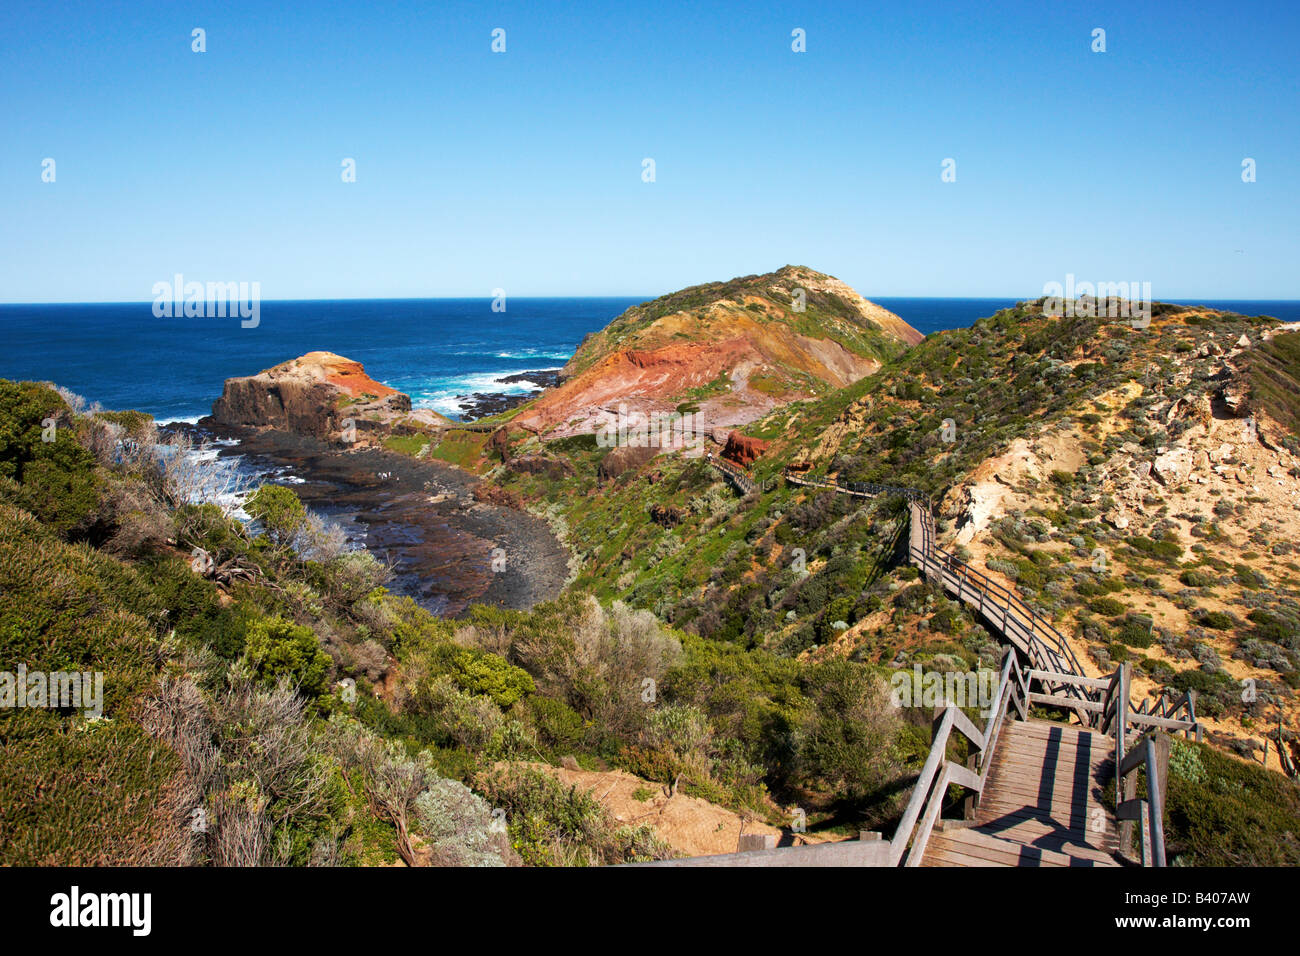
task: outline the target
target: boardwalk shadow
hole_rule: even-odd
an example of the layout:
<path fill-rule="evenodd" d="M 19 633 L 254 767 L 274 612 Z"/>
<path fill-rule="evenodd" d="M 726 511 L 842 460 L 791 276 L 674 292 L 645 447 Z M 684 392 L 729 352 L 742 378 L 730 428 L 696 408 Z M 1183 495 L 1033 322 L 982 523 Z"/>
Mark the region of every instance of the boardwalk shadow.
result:
<path fill-rule="evenodd" d="M 1023 847 L 1022 862 L 1029 865 L 1041 859 L 1042 850 L 1068 854 L 1071 849 L 1109 852 L 1106 841 L 1109 822 L 1101 808 L 1102 789 L 1094 779 L 1094 772 L 1101 777 L 1107 764 L 1099 761 L 1098 740 L 1093 734 L 1067 733 L 1067 728 L 1050 726 L 1041 752 L 1035 747 L 1018 750 L 1021 760 L 1028 756 L 1041 761 L 1038 771 L 1036 796 L 1017 809 L 979 822 L 981 832 L 1011 840 Z M 1017 767 L 1014 762 L 1003 767 L 1004 783 L 1033 782 L 1031 777 L 1021 778 L 1008 776 L 1034 768 L 1023 764 Z M 1023 833 L 1009 833 L 1026 824 L 1040 824 L 1050 831 L 1030 837 Z M 1093 860 L 1073 858 L 1070 866 L 1095 866 Z"/>

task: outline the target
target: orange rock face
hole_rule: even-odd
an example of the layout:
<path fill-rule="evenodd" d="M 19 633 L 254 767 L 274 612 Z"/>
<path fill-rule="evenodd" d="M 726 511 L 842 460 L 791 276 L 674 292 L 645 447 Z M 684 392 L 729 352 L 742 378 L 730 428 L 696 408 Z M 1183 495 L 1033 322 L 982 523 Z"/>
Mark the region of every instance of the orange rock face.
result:
<path fill-rule="evenodd" d="M 213 419 L 224 424 L 257 427 L 268 427 L 324 438 L 335 438 L 348 421 L 364 435 L 372 430 L 385 430 L 392 422 L 411 411 L 410 397 L 370 378 L 359 363 L 328 352 L 313 352 L 252 376 L 227 379 L 221 396 L 213 406 Z"/>
<path fill-rule="evenodd" d="M 674 410 L 676 405 L 670 398 L 692 389 L 706 385 L 724 374 L 746 354 L 747 344 L 743 337 L 727 341 L 671 345 L 651 350 L 628 350 L 608 356 L 582 374 L 545 393 L 534 406 L 515 420 L 516 424 L 533 429 L 543 429 L 563 422 L 576 411 L 588 416 L 596 409 L 606 408 L 612 412 L 618 401 L 626 402 L 641 410 Z M 647 401 L 652 406 L 662 403 L 662 408 L 646 408 Z"/>
<path fill-rule="evenodd" d="M 919 341 L 923 336 L 896 316 L 866 300 L 841 282 L 802 267 L 787 267 L 775 273 L 692 288 L 628 310 L 601 331 L 588 336 L 562 372 L 563 382 L 520 413 L 513 423 L 549 439 L 607 430 L 628 417 L 688 416 L 688 427 L 696 435 L 742 427 L 788 402 L 846 386 L 880 369 L 883 358 Z M 680 296 L 682 308 L 673 308 L 673 299 Z"/>
<path fill-rule="evenodd" d="M 736 464 L 747 468 L 760 456 L 765 452 L 770 445 L 769 441 L 744 436 L 733 430 L 728 436 L 723 452 L 722 457 Z"/>
<path fill-rule="evenodd" d="M 379 398 L 400 394 L 397 390 L 375 381 L 366 374 L 361 363 L 326 352 L 311 352 L 297 361 L 305 365 L 318 365 L 327 383 L 335 386 L 346 392 L 350 397 L 359 398 L 367 394 Z"/>

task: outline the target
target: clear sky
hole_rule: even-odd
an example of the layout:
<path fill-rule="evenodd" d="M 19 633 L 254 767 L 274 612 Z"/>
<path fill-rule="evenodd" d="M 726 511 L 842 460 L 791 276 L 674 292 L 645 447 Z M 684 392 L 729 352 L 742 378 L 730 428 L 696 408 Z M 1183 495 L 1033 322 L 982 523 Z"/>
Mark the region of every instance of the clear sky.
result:
<path fill-rule="evenodd" d="M 0 301 L 149 301 L 153 284 L 180 272 L 193 281 L 260 281 L 262 298 L 487 296 L 498 286 L 513 295 L 655 295 L 698 282 L 804 264 L 841 277 L 867 296 L 1036 296 L 1048 281 L 1150 281 L 1155 299 L 1300 298 L 1300 5 L 1294 2 L 942 3 L 476 2 L 67 2 L 5 2 L 0 10 Z M 206 53 L 191 52 L 193 27 L 206 30 Z M 491 52 L 492 29 L 506 30 L 506 53 Z M 356 183 L 341 182 L 343 158 L 356 160 Z M 1255 159 L 1258 181 L 1243 184 L 1241 162 Z M 791 51 L 793 29 L 806 30 L 806 53 Z M 642 182 L 642 159 L 655 159 L 656 182 Z M 944 159 L 956 160 L 956 182 L 940 181 Z M 55 183 L 41 182 L 43 159 L 55 159 Z M 1096 27 L 1105 29 L 1106 53 L 1091 52 Z"/>

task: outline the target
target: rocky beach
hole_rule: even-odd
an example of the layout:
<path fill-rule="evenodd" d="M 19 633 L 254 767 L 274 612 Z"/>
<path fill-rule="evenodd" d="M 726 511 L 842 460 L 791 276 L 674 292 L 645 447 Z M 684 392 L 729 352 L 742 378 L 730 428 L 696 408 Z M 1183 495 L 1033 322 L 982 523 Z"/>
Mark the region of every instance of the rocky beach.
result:
<path fill-rule="evenodd" d="M 220 458 L 240 457 L 239 468 L 260 482 L 288 484 L 308 507 L 342 526 L 350 539 L 391 564 L 394 577 L 389 590 L 409 596 L 439 616 L 457 616 L 475 602 L 522 610 L 559 595 L 567 577 L 569 556 L 544 519 L 493 501 L 476 499 L 479 477 L 442 461 L 416 458 L 385 449 L 381 440 L 396 425 L 447 420 L 428 410 L 411 410 L 408 397 L 370 379 L 360 364 L 327 352 L 315 352 L 251 376 L 227 380 L 211 414 L 196 425 L 169 426 L 189 432 L 196 442 L 215 441 Z M 529 395 L 468 395 L 467 407 L 473 418 L 510 408 Z M 543 386 L 555 378 L 554 372 L 524 373 L 519 378 Z"/>
<path fill-rule="evenodd" d="M 294 476 L 288 483 L 307 507 L 341 525 L 350 538 L 391 564 L 395 576 L 388 589 L 408 596 L 440 616 L 457 616 L 474 602 L 522 610 L 559 595 L 568 572 L 569 556 L 544 519 L 501 505 L 474 499 L 478 477 L 438 461 L 424 461 L 376 448 L 347 449 L 320 439 L 277 430 L 195 426 L 194 437 L 222 439 L 221 457 L 244 456 L 243 467 L 267 475 L 266 481 L 278 484 L 277 474 Z"/>

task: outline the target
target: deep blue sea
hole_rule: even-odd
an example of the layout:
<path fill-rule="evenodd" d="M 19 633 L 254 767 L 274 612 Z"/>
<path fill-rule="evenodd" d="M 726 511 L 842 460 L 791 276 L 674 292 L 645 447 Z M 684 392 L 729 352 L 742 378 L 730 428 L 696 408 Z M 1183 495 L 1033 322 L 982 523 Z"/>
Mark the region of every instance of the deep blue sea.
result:
<path fill-rule="evenodd" d="M 315 349 L 331 351 L 363 363 L 371 377 L 411 395 L 414 404 L 456 415 L 459 397 L 476 392 L 524 393 L 535 387 L 527 383 L 503 384 L 498 379 L 517 372 L 561 367 L 585 335 L 601 328 L 628 307 L 654 296 L 626 298 L 510 298 L 505 312 L 491 312 L 489 299 L 263 301 L 257 328 L 242 328 L 238 318 L 154 318 L 152 303 L 0 305 L 0 378 L 52 381 L 110 409 L 142 409 L 162 421 L 195 419 L 208 413 L 226 378 L 252 374 Z M 871 298 L 924 333 L 963 327 L 1014 303 L 1014 298 Z M 1269 314 L 1285 321 L 1300 321 L 1300 301 L 1254 301 L 1195 302 L 1248 314 Z"/>

